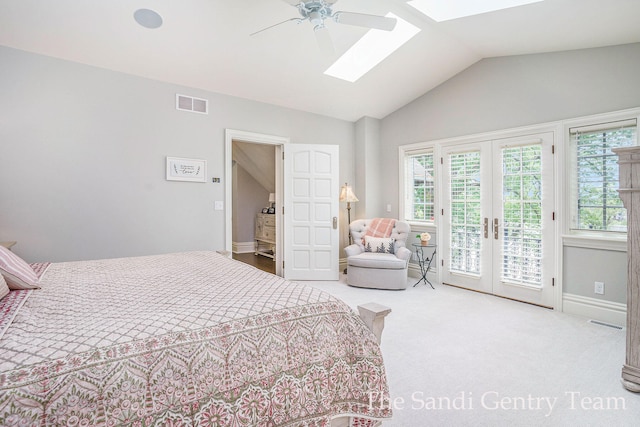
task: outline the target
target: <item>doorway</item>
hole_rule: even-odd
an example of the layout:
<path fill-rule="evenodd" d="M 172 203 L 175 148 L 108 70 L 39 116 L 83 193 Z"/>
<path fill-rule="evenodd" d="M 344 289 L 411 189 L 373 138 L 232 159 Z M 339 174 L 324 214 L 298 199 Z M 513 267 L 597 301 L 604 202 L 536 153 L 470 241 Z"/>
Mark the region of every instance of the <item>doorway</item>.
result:
<path fill-rule="evenodd" d="M 225 250 L 232 252 L 233 244 L 233 141 L 249 143 L 275 145 L 275 218 L 276 237 L 275 264 L 276 274 L 290 280 L 337 280 L 339 276 L 339 233 L 338 226 L 339 204 L 338 198 L 339 188 L 339 146 L 327 144 L 290 144 L 288 138 L 227 129 L 225 133 L 225 226 Z"/>
<path fill-rule="evenodd" d="M 256 254 L 255 226 L 257 217 L 261 214 L 263 209 L 270 207 L 281 207 L 283 198 L 282 161 L 283 144 L 288 143 L 288 138 L 279 137 L 234 130 L 225 130 L 225 206 L 225 249 L 234 254 L 234 258 L 283 277 L 282 262 L 282 237 L 282 210 L 273 208 L 273 213 L 268 214 L 272 223 L 275 223 L 275 236 L 266 243 L 271 247 L 264 249 L 273 253 L 273 259 Z M 269 194 L 275 195 L 275 202 L 269 202 Z M 239 189 L 238 185 L 240 180 L 245 183 Z"/>
<path fill-rule="evenodd" d="M 442 152 L 443 192 L 443 282 L 453 285 L 548 307 L 554 306 L 553 277 L 555 252 L 553 146 L 553 132 L 509 138 L 444 147 Z"/>
<path fill-rule="evenodd" d="M 259 144 L 233 140 L 232 145 L 232 159 L 233 179 L 232 210 L 233 258 L 254 266 L 262 270 L 275 274 L 275 258 L 277 250 L 277 230 L 275 226 L 275 199 L 276 191 L 275 184 L 276 146 L 269 144 Z"/>

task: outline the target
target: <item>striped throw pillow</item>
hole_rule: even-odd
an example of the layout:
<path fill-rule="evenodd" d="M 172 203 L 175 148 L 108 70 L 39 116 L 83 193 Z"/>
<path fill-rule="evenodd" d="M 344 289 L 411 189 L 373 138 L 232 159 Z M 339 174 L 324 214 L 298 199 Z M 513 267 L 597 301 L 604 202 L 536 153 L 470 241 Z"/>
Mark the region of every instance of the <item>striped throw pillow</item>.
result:
<path fill-rule="evenodd" d="M 16 290 L 19 289 L 38 289 L 38 278 L 35 272 L 26 262 L 9 250 L 1 246 L 0 247 L 0 273 L 4 278 L 10 289 Z"/>
<path fill-rule="evenodd" d="M 10 290 L 3 276 L 0 273 L 0 299 L 4 298 L 5 296 L 9 294 Z"/>

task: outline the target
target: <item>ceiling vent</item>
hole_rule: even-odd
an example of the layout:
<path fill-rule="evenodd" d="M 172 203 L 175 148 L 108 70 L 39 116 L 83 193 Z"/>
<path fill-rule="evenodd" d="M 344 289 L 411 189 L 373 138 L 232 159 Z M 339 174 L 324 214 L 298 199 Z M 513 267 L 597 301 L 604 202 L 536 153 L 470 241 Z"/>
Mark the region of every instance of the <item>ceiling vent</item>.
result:
<path fill-rule="evenodd" d="M 208 100 L 204 99 L 196 98 L 184 95 L 176 94 L 176 107 L 178 110 L 187 111 L 205 114 L 208 114 Z"/>

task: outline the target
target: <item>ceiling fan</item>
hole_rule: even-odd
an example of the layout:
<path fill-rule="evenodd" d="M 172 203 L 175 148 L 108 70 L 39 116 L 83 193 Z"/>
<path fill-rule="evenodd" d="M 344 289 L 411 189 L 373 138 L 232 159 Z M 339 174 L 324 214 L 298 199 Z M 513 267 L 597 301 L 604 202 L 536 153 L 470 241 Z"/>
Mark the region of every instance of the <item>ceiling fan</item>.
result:
<path fill-rule="evenodd" d="M 337 0 L 282 0 L 297 8 L 301 17 L 289 19 L 265 28 L 251 34 L 252 36 L 285 23 L 294 21 L 299 24 L 306 21 L 310 22 L 313 26 L 317 41 L 321 49 L 326 52 L 333 52 L 333 44 L 325 24 L 325 20 L 331 20 L 337 23 L 358 26 L 375 29 L 390 31 L 394 29 L 397 21 L 396 19 L 382 16 L 358 13 L 338 11 L 333 11 L 332 7 Z"/>

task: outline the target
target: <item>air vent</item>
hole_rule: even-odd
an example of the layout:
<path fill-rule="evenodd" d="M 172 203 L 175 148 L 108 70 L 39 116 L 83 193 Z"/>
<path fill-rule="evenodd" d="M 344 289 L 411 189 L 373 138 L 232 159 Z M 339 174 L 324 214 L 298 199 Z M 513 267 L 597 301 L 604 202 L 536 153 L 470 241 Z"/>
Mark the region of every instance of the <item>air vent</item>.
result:
<path fill-rule="evenodd" d="M 620 326 L 599 321 L 591 319 L 590 321 L 589 319 L 589 323 L 595 324 L 597 325 L 609 327 L 615 329 L 622 330 L 623 328 L 624 327 Z"/>
<path fill-rule="evenodd" d="M 176 107 L 178 110 L 194 112 L 204 114 L 208 114 L 208 100 L 197 98 L 192 97 L 184 95 L 176 94 Z"/>

